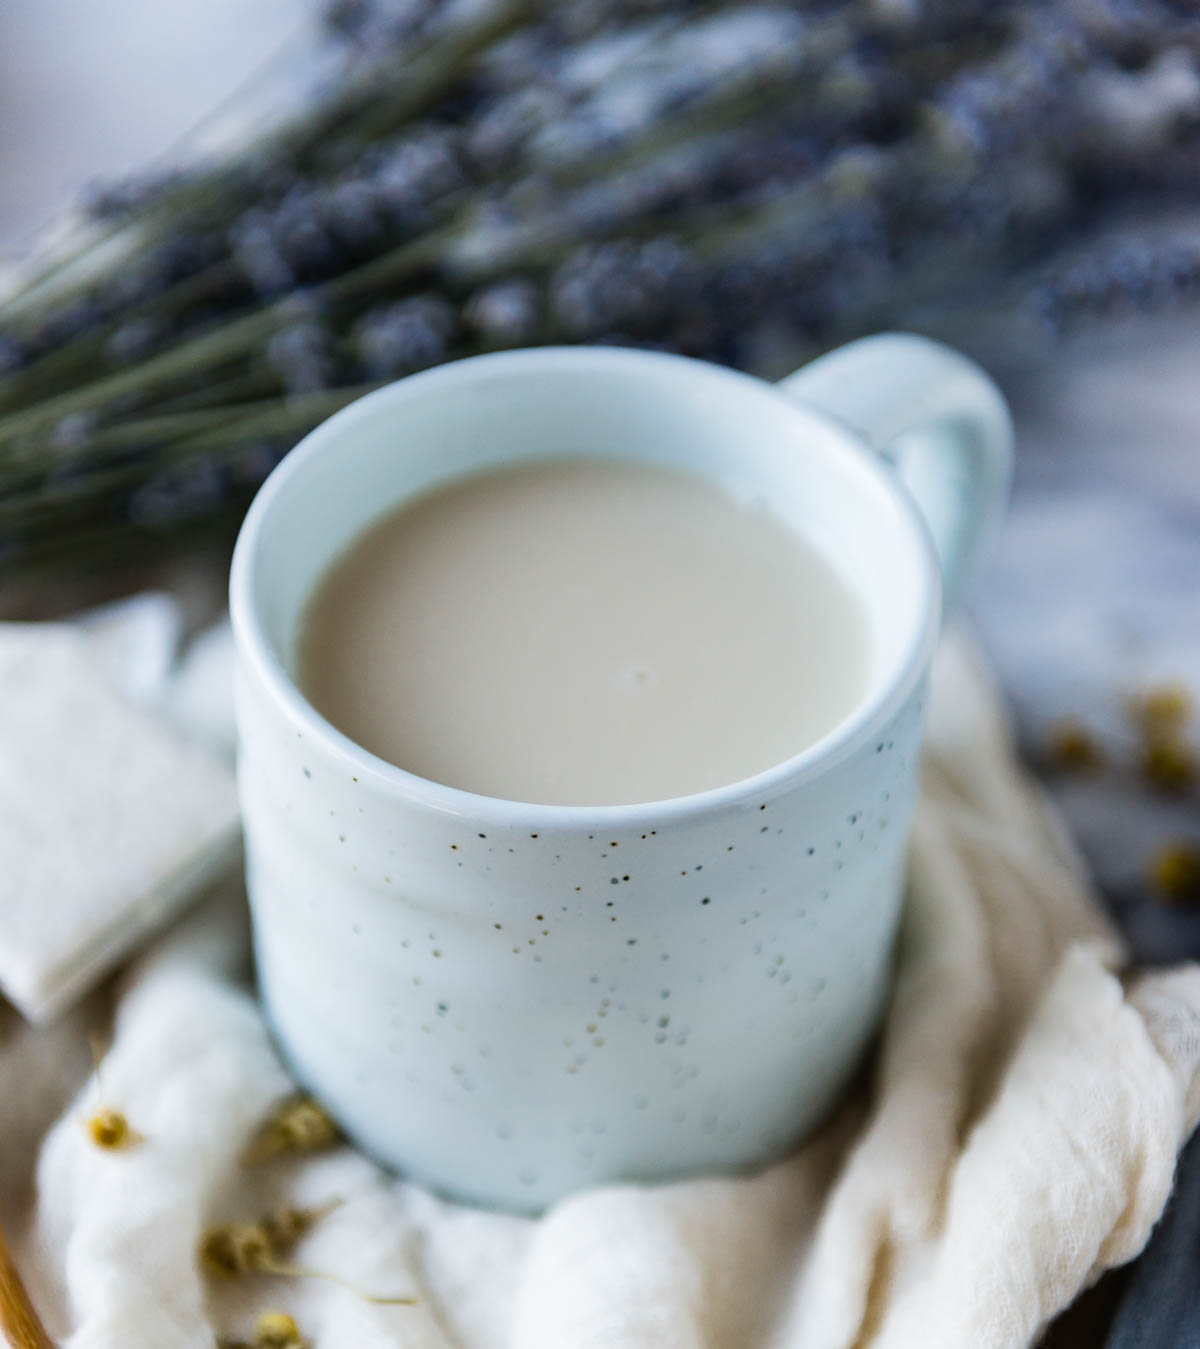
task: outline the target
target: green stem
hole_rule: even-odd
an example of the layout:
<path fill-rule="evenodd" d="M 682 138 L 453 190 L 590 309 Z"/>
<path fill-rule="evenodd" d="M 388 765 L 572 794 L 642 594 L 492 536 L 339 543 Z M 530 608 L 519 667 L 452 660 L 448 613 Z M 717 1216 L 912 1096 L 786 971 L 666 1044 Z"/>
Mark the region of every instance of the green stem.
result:
<path fill-rule="evenodd" d="M 578 187 L 707 134 L 734 126 L 746 115 L 756 116 L 796 102 L 813 103 L 812 93 L 796 93 L 796 68 L 783 62 L 773 70 L 745 75 L 699 99 L 669 122 L 657 124 L 606 153 L 574 162 L 544 165 L 552 182 L 563 188 Z M 369 294 L 375 287 L 408 281 L 422 269 L 436 265 L 467 230 L 474 204 L 455 193 L 448 201 L 443 224 L 325 283 L 320 291 L 328 300 L 352 300 Z M 29 393 L 52 385 L 67 371 L 85 368 L 88 358 L 100 352 L 106 335 L 116 328 L 115 322 L 103 334 L 81 337 L 70 357 L 66 348 L 32 365 L 0 391 L 0 407 L 25 400 Z M 231 264 L 223 263 L 171 290 L 165 299 L 169 312 L 179 312 L 202 300 L 214 287 L 229 284 L 237 275 Z M 504 242 L 504 257 L 514 265 L 528 265 L 540 244 L 562 234 L 557 224 L 540 221 L 520 226 Z M 803 66 L 819 68 L 833 59 L 847 44 L 844 24 L 827 23 L 806 39 Z M 491 26 L 468 30 L 457 37 L 462 51 L 486 46 L 505 23 L 513 23 L 530 7 L 527 0 L 497 10 Z M 468 256 L 450 260 L 449 270 L 467 280 L 498 274 L 498 254 L 489 265 L 485 259 Z M 445 53 L 415 85 L 411 97 L 427 96 L 430 81 L 440 77 L 448 58 Z M 0 421 L 0 440 L 7 434 L 4 422 Z M 514 171 L 505 180 L 516 180 Z"/>
<path fill-rule="evenodd" d="M 187 389 L 152 401 L 155 416 L 255 401 L 270 397 L 279 396 L 282 390 L 282 382 L 277 372 L 264 364 L 242 369 L 224 379 L 207 381 L 200 387 Z"/>
<path fill-rule="evenodd" d="M 142 220 L 118 220 L 103 222 L 81 219 L 51 251 L 46 260 L 40 264 L 33 257 L 22 267 L 22 279 L 6 294 L 0 296 L 0 322 L 13 331 L 18 320 L 49 294 L 50 303 L 54 301 L 53 284 L 72 270 L 81 269 L 107 245 L 111 245 L 124 234 L 144 233 Z M 94 284 L 94 274 L 82 284 L 66 289 L 59 298 L 68 298 L 83 292 Z M 131 246 L 126 250 L 127 256 L 134 251 Z"/>
<path fill-rule="evenodd" d="M 144 361 L 0 418 L 0 445 L 40 428 L 73 412 L 98 407 L 126 395 L 140 393 L 178 377 L 193 374 L 234 359 L 251 351 L 271 334 L 285 318 L 284 304 L 280 302 L 226 323 L 207 333 L 193 337 Z"/>
<path fill-rule="evenodd" d="M 148 391 L 167 382 L 236 360 L 253 353 L 271 334 L 290 320 L 291 308 L 285 299 L 227 322 L 206 333 L 189 338 L 140 363 L 0 417 L 0 446 L 79 410 L 101 407 L 115 398 Z M 336 304 L 370 297 L 383 287 L 414 277 L 440 260 L 459 233 L 458 226 L 433 231 L 313 289 L 317 301 Z"/>
<path fill-rule="evenodd" d="M 227 426 L 216 425 L 200 429 L 178 441 L 169 451 L 172 462 L 192 458 L 232 444 L 234 439 L 242 445 L 254 440 L 287 437 L 315 425 L 350 403 L 381 386 L 388 381 L 373 381 L 309 394 L 264 401 L 258 405 L 246 405 L 239 416 Z"/>
<path fill-rule="evenodd" d="M 65 508 L 146 479 L 149 465 L 156 471 L 200 460 L 211 461 L 242 450 L 254 440 L 290 438 L 306 431 L 367 392 L 379 386 L 378 382 L 321 391 L 317 393 L 169 415 L 135 419 L 95 433 L 82 454 L 155 446 L 151 459 L 141 456 L 110 465 L 101 460 L 95 469 L 82 461 L 80 475 L 57 483 L 40 477 L 23 488 L 21 474 L 0 475 L 0 526 L 17 527 L 51 517 Z"/>
<path fill-rule="evenodd" d="M 565 211 L 520 223 L 498 236 L 476 234 L 470 227 L 471 210 L 460 210 L 448 222 L 316 287 L 314 294 L 325 304 L 352 306 L 415 280 L 424 272 L 436 271 L 443 286 L 466 289 L 514 269 L 544 270 L 584 237 Z M 759 100 L 838 109 L 853 114 L 870 91 L 847 94 L 835 76 L 796 90 L 797 63 L 784 61 L 754 80 L 744 76 L 701 100 L 666 126 L 656 127 L 582 168 L 559 166 L 563 184 L 578 184 L 594 173 L 598 177 L 738 121 Z M 79 408 L 102 406 L 108 399 L 130 391 L 144 392 L 172 379 L 204 371 L 212 364 L 246 358 L 285 318 L 278 304 L 237 318 L 201 336 L 189 338 L 139 365 L 0 418 L 0 445 Z M 848 28 L 835 19 L 808 33 L 800 68 L 825 68 L 846 45 Z M 727 248 L 740 238 L 735 225 L 744 207 L 724 204 L 696 215 L 695 232 L 702 238 L 709 230 L 729 231 Z M 803 184 L 783 201 L 787 209 L 800 202 L 807 214 L 821 215 L 820 194 Z M 749 233 L 760 228 L 760 220 L 751 215 Z M 771 213 L 781 215 L 784 207 L 773 206 Z"/>
<path fill-rule="evenodd" d="M 18 407 L 69 381 L 77 382 L 83 376 L 95 376 L 106 368 L 106 346 L 117 330 L 130 321 L 141 318 L 171 319 L 218 297 L 232 286 L 244 283 L 241 273 L 231 262 L 221 261 L 180 281 L 155 297 L 121 312 L 97 328 L 88 331 L 41 356 L 0 383 L 0 409 Z"/>
<path fill-rule="evenodd" d="M 548 8 L 547 0 L 501 0 L 471 22 L 447 32 L 410 60 L 404 80 L 398 81 L 394 68 L 378 71 L 344 93 L 324 130 L 302 125 L 298 138 L 281 137 L 284 152 L 301 154 L 319 148 L 318 163 L 331 160 L 330 147 L 322 143 L 330 131 L 352 120 L 354 136 L 365 144 L 405 125 L 458 83 L 488 49 Z"/>
<path fill-rule="evenodd" d="M 806 35 L 798 61 L 781 60 L 769 69 L 753 68 L 705 92 L 668 120 L 655 123 L 627 140 L 599 154 L 540 165 L 557 187 L 574 187 L 639 164 L 655 155 L 713 132 L 737 128 L 752 120 L 757 122 L 782 111 L 809 110 L 830 105 L 829 82 L 812 80 L 815 73 L 822 71 L 851 47 L 851 36 L 841 19 L 827 21 Z M 865 104 L 870 92 L 864 90 L 855 107 Z M 855 110 L 838 98 L 840 111 Z"/>

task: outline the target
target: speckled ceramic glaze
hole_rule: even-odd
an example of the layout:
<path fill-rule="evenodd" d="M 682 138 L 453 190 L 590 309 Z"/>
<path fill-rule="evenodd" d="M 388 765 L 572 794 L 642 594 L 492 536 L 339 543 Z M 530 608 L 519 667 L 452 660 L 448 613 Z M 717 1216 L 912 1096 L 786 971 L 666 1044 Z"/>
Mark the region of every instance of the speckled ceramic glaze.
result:
<path fill-rule="evenodd" d="M 247 517 L 233 567 L 232 608 L 239 655 L 240 778 L 259 975 L 267 1009 L 287 1060 L 365 1148 L 418 1180 L 478 1201 L 535 1209 L 587 1183 L 746 1167 L 777 1155 L 819 1121 L 852 1071 L 884 1005 L 903 883 L 906 838 L 916 795 L 925 682 L 940 619 L 940 578 L 934 542 L 908 494 L 868 444 L 891 456 L 926 508 L 951 580 L 969 563 L 983 523 L 1002 500 L 1010 456 L 1008 417 L 995 387 L 966 359 L 924 340 L 894 334 L 842 348 L 777 387 L 684 359 L 618 350 L 549 349 L 476 358 L 416 376 L 366 397 L 316 430 L 274 473 Z M 564 454 L 629 456 L 707 473 L 747 500 L 762 500 L 833 553 L 866 602 L 876 647 L 869 694 L 854 714 L 813 747 L 753 779 L 690 797 L 626 807 L 546 807 L 483 798 L 428 782 L 372 757 L 318 717 L 292 682 L 296 628 L 306 599 L 326 564 L 365 526 L 419 490 L 486 466 Z"/>

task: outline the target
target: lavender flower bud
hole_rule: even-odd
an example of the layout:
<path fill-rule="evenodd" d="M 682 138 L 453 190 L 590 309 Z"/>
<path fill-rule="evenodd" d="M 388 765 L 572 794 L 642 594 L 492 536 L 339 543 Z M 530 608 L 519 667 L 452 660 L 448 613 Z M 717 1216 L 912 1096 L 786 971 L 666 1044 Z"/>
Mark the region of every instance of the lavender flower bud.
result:
<path fill-rule="evenodd" d="M 1200 77 L 1194 59 L 1182 49 L 1176 48 L 1160 53 L 1148 66 L 1134 73 L 1109 68 L 1091 70 L 1082 82 L 1081 95 L 1086 110 L 1089 135 L 1109 154 L 1115 147 L 1131 155 L 1155 154 L 1170 138 L 1178 125 L 1200 114 Z"/>
<path fill-rule="evenodd" d="M 287 392 L 294 394 L 311 393 L 327 388 L 333 383 L 336 364 L 327 330 L 319 322 L 310 319 L 297 322 L 282 329 L 269 340 L 266 352 L 267 362 L 279 375 Z"/>
<path fill-rule="evenodd" d="M 1033 306 L 1045 324 L 1058 333 L 1083 319 L 1109 313 L 1153 310 L 1194 297 L 1200 290 L 1200 240 L 1190 233 L 1176 233 L 1157 237 L 1124 235 L 1095 244 L 1043 279 L 1033 294 Z"/>
<path fill-rule="evenodd" d="M 430 295 L 410 298 L 368 312 L 355 327 L 352 341 L 365 372 L 372 378 L 394 377 L 435 364 L 444 358 L 456 326 L 456 317 L 453 307 L 440 297 Z"/>
<path fill-rule="evenodd" d="M 83 335 L 100 324 L 105 316 L 103 308 L 96 299 L 85 297 L 65 305 L 47 315 L 35 340 L 35 345 L 42 348 L 51 348 L 68 342 Z"/>
<path fill-rule="evenodd" d="M 90 184 L 84 189 L 82 201 L 83 208 L 93 219 L 110 220 L 131 215 L 151 205 L 168 191 L 184 183 L 186 175 L 178 170 L 151 171 L 108 182 Z"/>
<path fill-rule="evenodd" d="M 979 161 L 1015 150 L 1033 138 L 1039 140 L 1056 110 L 1070 111 L 1070 100 L 1075 91 L 1074 72 L 1087 58 L 1086 45 L 1075 26 L 1048 13 L 1029 25 L 1029 33 L 993 61 L 960 74 L 939 97 L 936 105 L 944 120 L 941 128 L 950 144 L 956 143 Z"/>
<path fill-rule="evenodd" d="M 428 0 L 332 0 L 325 13 L 325 25 L 375 58 L 381 49 L 403 45 L 430 16 L 433 7 Z"/>
<path fill-rule="evenodd" d="M 247 212 L 232 226 L 229 237 L 234 260 L 257 293 L 264 296 L 271 296 L 287 290 L 296 284 L 296 276 L 278 248 L 268 222 L 267 214 L 258 208 Z"/>
<path fill-rule="evenodd" d="M 499 282 L 476 291 L 468 300 L 464 309 L 464 320 L 486 343 L 502 346 L 516 346 L 532 341 L 538 335 L 541 324 L 541 297 L 537 284 L 525 277 Z"/>
<path fill-rule="evenodd" d="M 568 337 L 583 339 L 622 329 L 639 335 L 666 321 L 679 301 L 694 270 L 689 254 L 676 242 L 664 237 L 639 246 L 625 241 L 581 247 L 557 269 L 550 281 L 550 306 L 553 319 Z"/>
<path fill-rule="evenodd" d="M 106 353 L 110 362 L 115 365 L 125 365 L 148 356 L 164 339 L 164 327 L 160 320 L 149 315 L 127 320 L 119 326 L 106 343 Z"/>
<path fill-rule="evenodd" d="M 483 108 L 476 116 L 467 133 L 466 142 L 467 153 L 485 174 L 492 174 L 511 167 L 516 161 L 520 152 L 533 135 L 544 127 L 563 120 L 569 115 L 563 96 L 555 89 L 534 85 L 507 94 Z"/>
<path fill-rule="evenodd" d="M 369 181 L 359 178 L 350 178 L 337 183 L 328 190 L 323 203 L 324 212 L 331 229 L 338 239 L 354 252 L 365 252 L 379 243 L 384 233 L 384 223 L 375 191 Z"/>
<path fill-rule="evenodd" d="M 332 32 L 352 40 L 356 39 L 373 8 L 371 0 L 328 0 L 321 17 L 325 27 Z"/>
<path fill-rule="evenodd" d="M 299 277 L 329 272 L 339 260 L 339 250 L 326 225 L 320 192 L 307 184 L 298 184 L 287 192 L 272 214 L 270 227 L 278 252 Z"/>
<path fill-rule="evenodd" d="M 448 128 L 427 127 L 405 137 L 399 143 L 365 157 L 364 168 L 370 178 L 379 206 L 399 225 L 406 228 L 420 227 L 426 221 L 430 204 L 464 186 L 467 180 L 459 156 L 457 133 Z"/>
<path fill-rule="evenodd" d="M 65 452 L 76 452 L 86 447 L 95 431 L 98 421 L 97 413 L 86 411 L 79 411 L 64 416 L 55 424 L 50 437 L 52 446 L 57 450 Z"/>
<path fill-rule="evenodd" d="M 182 468 L 166 469 L 154 475 L 132 493 L 126 504 L 127 517 L 134 526 L 155 530 L 167 529 L 177 524 L 212 512 L 225 500 L 228 483 L 226 473 L 213 462 L 202 462 Z"/>
<path fill-rule="evenodd" d="M 22 368 L 27 359 L 27 353 L 25 347 L 13 338 L 0 334 L 0 380 Z"/>

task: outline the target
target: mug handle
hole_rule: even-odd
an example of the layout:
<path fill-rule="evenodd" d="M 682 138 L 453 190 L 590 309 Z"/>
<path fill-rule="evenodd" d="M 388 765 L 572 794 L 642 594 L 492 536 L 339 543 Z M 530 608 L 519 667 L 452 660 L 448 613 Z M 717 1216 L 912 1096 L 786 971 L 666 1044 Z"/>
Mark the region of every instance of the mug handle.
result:
<path fill-rule="evenodd" d="M 1006 402 L 994 382 L 975 362 L 939 342 L 908 333 L 885 333 L 852 342 L 816 359 L 778 384 L 783 393 L 816 408 L 848 427 L 891 464 L 916 501 L 931 530 L 942 568 L 946 609 L 952 607 L 972 569 L 986 535 L 1006 502 L 1012 469 L 1012 421 Z"/>

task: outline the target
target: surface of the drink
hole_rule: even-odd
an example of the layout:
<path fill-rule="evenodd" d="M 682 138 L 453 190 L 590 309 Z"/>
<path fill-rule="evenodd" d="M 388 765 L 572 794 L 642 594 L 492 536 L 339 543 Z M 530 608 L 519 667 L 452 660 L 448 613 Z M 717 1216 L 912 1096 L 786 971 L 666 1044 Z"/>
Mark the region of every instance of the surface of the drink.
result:
<path fill-rule="evenodd" d="M 560 459 L 472 476 L 413 500 L 362 534 L 331 567 L 308 604 L 297 654 L 300 687 L 327 721 L 374 754 L 426 779 L 485 795 L 534 803 L 592 805 L 644 802 L 685 795 L 738 781 L 785 760 L 823 736 L 850 713 L 866 692 L 871 642 L 863 607 L 846 581 L 815 547 L 766 509 L 741 505 L 716 485 L 698 476 L 622 461 Z"/>

